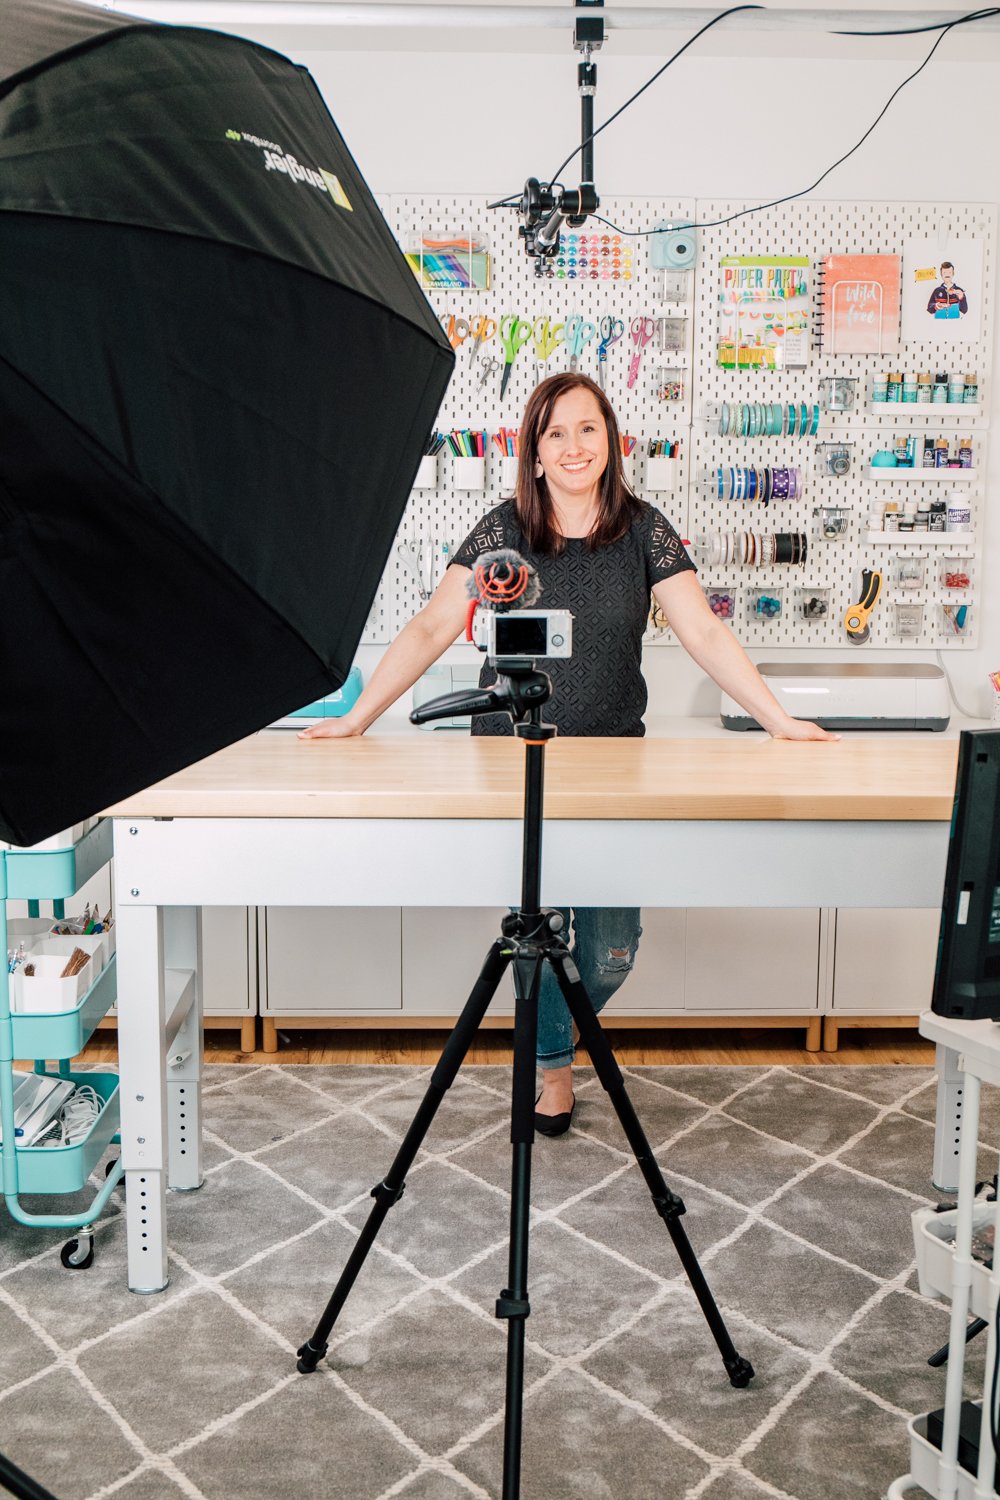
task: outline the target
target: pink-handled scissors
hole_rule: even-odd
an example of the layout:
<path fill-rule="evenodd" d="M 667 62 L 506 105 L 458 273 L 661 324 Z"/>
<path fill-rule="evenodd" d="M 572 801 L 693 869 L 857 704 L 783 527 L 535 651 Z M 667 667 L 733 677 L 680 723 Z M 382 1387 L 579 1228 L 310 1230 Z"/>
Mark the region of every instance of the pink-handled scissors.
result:
<path fill-rule="evenodd" d="M 627 382 L 629 388 L 633 387 L 636 381 L 643 352 L 646 346 L 652 339 L 656 332 L 656 321 L 648 316 L 639 316 L 634 319 L 631 325 L 631 338 L 636 347 L 636 351 L 631 360 Z"/>

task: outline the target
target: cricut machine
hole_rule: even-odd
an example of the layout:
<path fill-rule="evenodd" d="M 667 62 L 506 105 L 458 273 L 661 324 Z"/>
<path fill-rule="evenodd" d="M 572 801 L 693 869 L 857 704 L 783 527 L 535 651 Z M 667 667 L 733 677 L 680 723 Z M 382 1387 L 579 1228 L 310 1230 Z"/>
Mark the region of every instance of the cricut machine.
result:
<path fill-rule="evenodd" d="M 757 669 L 780 704 L 793 717 L 811 720 L 830 730 L 946 730 L 950 715 L 948 684 L 942 668 L 931 664 L 854 663 L 828 664 L 760 663 Z M 762 726 L 726 693 L 722 693 L 721 723 L 730 730 L 758 729 Z"/>
<path fill-rule="evenodd" d="M 289 729 L 300 730 L 325 718 L 344 716 L 357 700 L 363 688 L 363 677 L 359 666 L 353 665 L 341 689 L 292 712 L 271 723 L 268 727 L 274 729 Z"/>
<path fill-rule="evenodd" d="M 482 662 L 477 661 L 468 663 L 435 663 L 415 683 L 412 690 L 412 705 L 417 708 L 437 697 L 454 692 L 469 691 L 478 687 Z M 445 729 L 471 731 L 471 715 L 458 715 L 448 718 L 421 724 L 420 729 L 433 731 Z"/>

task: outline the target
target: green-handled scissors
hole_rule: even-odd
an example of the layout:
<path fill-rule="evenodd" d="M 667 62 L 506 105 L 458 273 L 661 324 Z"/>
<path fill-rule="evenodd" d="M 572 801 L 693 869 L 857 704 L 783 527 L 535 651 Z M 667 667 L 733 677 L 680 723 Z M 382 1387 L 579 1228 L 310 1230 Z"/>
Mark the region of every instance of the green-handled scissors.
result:
<path fill-rule="evenodd" d="M 521 348 L 532 338 L 533 325 L 520 319 L 517 312 L 502 316 L 500 323 L 500 334 L 505 350 L 505 365 L 500 390 L 500 400 L 504 397 L 513 364 Z"/>

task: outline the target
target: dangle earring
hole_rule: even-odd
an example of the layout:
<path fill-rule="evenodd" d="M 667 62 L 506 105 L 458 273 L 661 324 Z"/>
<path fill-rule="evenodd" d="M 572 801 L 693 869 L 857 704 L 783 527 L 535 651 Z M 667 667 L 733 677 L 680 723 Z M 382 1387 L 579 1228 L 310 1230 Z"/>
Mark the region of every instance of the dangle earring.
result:
<path fill-rule="evenodd" d="M 542 478 L 544 473 L 543 467 L 540 462 L 536 461 L 535 472 L 535 478 L 538 479 Z"/>

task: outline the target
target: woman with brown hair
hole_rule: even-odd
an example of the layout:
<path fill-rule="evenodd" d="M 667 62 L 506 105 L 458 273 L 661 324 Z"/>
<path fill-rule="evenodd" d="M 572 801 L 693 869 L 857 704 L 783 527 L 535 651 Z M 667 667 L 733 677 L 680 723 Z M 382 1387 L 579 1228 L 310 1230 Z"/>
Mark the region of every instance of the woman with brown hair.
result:
<path fill-rule="evenodd" d="M 554 688 L 545 715 L 564 736 L 642 736 L 647 694 L 641 671 L 642 642 L 652 593 L 681 644 L 704 671 L 777 739 L 835 739 L 813 724 L 786 715 L 731 632 L 711 611 L 679 535 L 660 511 L 636 497 L 622 474 L 618 422 L 604 392 L 584 374 L 565 372 L 544 380 L 529 397 L 520 429 L 521 451 L 516 494 L 486 514 L 458 550 L 430 602 L 401 630 L 350 713 L 303 731 L 303 738 L 361 735 L 463 632 L 469 599 L 466 583 L 480 555 L 507 547 L 520 553 L 538 572 L 543 606 L 573 613 L 573 657 L 544 662 Z M 638 908 L 575 908 L 573 912 L 573 959 L 598 1012 L 632 970 L 640 934 Z M 544 1081 L 534 1122 L 542 1134 L 559 1135 L 569 1128 L 575 1103 L 572 1087 L 573 1036 L 570 1015 L 548 964 L 541 975 L 538 1015 L 538 1059 Z M 471 733 L 484 736 L 514 733 L 508 714 L 475 716 Z M 484 687 L 496 679 L 488 663 L 479 678 Z"/>

